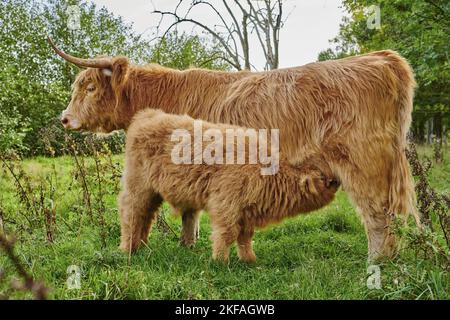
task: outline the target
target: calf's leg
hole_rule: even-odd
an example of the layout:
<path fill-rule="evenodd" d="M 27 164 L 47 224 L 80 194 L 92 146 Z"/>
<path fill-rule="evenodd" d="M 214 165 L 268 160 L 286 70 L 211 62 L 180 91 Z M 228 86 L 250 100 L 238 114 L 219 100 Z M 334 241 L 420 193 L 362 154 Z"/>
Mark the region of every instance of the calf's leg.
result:
<path fill-rule="evenodd" d="M 236 224 L 228 224 L 224 221 L 217 219 L 217 220 L 212 217 L 212 229 L 213 229 L 211 237 L 213 244 L 213 259 L 221 262 L 228 263 L 229 259 L 230 246 L 237 240 L 239 232 L 239 226 Z"/>
<path fill-rule="evenodd" d="M 241 260 L 248 263 L 252 263 L 256 262 L 256 256 L 253 250 L 252 240 L 254 233 L 254 229 L 253 225 L 241 223 L 239 234 L 237 240 L 238 248 L 237 246 L 238 251 L 238 255 Z"/>
<path fill-rule="evenodd" d="M 119 248 L 124 251 L 129 252 L 133 252 L 143 244 L 147 243 L 149 233 L 153 224 L 157 217 L 157 211 L 163 201 L 160 195 L 153 188 L 151 184 L 151 180 L 147 178 L 150 168 L 146 166 L 144 162 L 140 161 L 147 155 L 134 152 L 132 148 L 127 149 L 125 156 L 125 166 L 122 181 L 122 191 L 119 196 L 119 208 L 121 227 L 121 242 Z"/>
<path fill-rule="evenodd" d="M 157 194 L 151 191 L 135 193 L 130 193 L 130 191 L 125 189 L 120 195 L 119 202 L 119 206 L 121 226 L 121 240 L 120 249 L 127 252 L 132 252 L 139 248 L 142 244 L 147 243 L 148 237 L 151 227 L 155 221 L 157 216 L 157 211 L 162 202 L 162 198 Z"/>
<path fill-rule="evenodd" d="M 186 209 L 182 211 L 182 228 L 180 242 L 182 246 L 191 247 L 195 244 L 199 237 L 199 232 L 200 212 L 192 209 Z"/>

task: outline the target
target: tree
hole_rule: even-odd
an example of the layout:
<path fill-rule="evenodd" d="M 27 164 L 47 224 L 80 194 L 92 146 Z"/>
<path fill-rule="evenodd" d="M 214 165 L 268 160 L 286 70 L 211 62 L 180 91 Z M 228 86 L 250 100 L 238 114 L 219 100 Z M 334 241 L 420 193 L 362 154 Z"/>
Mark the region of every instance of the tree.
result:
<path fill-rule="evenodd" d="M 423 140 L 426 123 L 433 119 L 435 135 L 442 137 L 445 126 L 450 127 L 450 89 L 448 85 L 450 81 L 450 64 L 448 54 L 450 50 L 450 43 L 448 39 L 448 32 L 450 25 L 449 2 L 444 0 L 380 0 L 375 3 L 368 0 L 343 0 L 343 6 L 351 15 L 343 19 L 338 36 L 330 41 L 335 47 L 322 52 L 318 55 L 320 60 L 384 49 L 392 49 L 397 51 L 407 58 L 414 70 L 418 87 L 416 91 L 413 127 L 413 131 L 419 140 Z M 379 5 L 381 14 L 381 25 L 379 29 L 375 28 L 371 29 L 367 28 L 367 21 L 372 13 L 367 10 L 371 4 Z"/>
<path fill-rule="evenodd" d="M 229 64 L 220 59 L 221 52 L 217 45 L 212 45 L 208 43 L 203 39 L 195 35 L 189 35 L 184 33 L 180 35 L 175 31 L 169 33 L 163 38 L 159 40 L 157 44 L 153 46 L 149 59 L 150 62 L 157 63 L 164 66 L 183 70 L 192 67 L 198 67 L 202 68 L 226 70 L 230 68 Z"/>
<path fill-rule="evenodd" d="M 164 30 L 163 37 L 174 27 L 182 23 L 189 23 L 195 25 L 208 34 L 219 44 L 223 52 L 220 59 L 222 59 L 238 70 L 251 68 L 250 48 L 249 41 L 250 34 L 255 34 L 261 49 L 266 59 L 266 69 L 274 69 L 278 68 L 279 62 L 279 33 L 285 21 L 282 20 L 283 12 L 283 4 L 282 0 L 243 1 L 235 0 L 222 0 L 220 4 L 214 1 L 202 0 L 194 0 L 189 3 L 183 0 L 179 0 L 175 8 L 171 11 L 162 11 L 156 9 L 152 12 L 161 16 L 160 25 L 165 17 L 171 17 L 174 21 Z M 219 24 L 212 26 L 207 25 L 199 19 L 192 17 L 194 10 L 200 7 L 204 7 L 217 17 Z"/>

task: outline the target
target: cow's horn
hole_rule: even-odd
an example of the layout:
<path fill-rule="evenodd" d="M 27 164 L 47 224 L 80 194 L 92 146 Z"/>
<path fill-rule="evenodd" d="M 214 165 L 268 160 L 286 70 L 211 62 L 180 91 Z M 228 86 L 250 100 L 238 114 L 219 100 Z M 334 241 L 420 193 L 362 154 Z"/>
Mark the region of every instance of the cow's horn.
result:
<path fill-rule="evenodd" d="M 67 61 L 72 63 L 80 67 L 93 68 L 111 68 L 112 64 L 110 58 L 84 59 L 72 56 L 68 54 L 67 54 L 58 48 L 57 48 L 50 37 L 47 37 L 47 39 L 50 44 L 55 52 L 60 56 Z"/>

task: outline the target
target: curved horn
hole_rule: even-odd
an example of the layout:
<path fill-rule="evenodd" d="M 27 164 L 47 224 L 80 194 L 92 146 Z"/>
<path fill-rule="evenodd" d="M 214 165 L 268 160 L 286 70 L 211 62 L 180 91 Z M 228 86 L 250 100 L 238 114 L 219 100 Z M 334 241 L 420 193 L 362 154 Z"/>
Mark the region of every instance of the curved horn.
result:
<path fill-rule="evenodd" d="M 72 63 L 80 67 L 93 68 L 111 68 L 112 66 L 111 59 L 109 58 L 86 59 L 78 58 L 67 54 L 58 48 L 57 48 L 50 37 L 47 37 L 47 39 L 50 44 L 55 52 L 60 56 L 67 61 Z"/>

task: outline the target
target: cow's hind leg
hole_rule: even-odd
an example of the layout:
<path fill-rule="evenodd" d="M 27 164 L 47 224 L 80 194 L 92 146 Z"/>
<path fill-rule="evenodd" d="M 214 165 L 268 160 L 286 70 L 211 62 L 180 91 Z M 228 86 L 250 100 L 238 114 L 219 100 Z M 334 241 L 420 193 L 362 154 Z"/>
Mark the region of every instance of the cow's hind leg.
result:
<path fill-rule="evenodd" d="M 381 199 L 364 198 L 364 193 L 358 193 L 360 194 L 354 195 L 358 210 L 362 218 L 366 231 L 368 239 L 368 255 L 369 261 L 377 260 L 386 257 L 391 257 L 395 255 L 397 251 L 397 241 L 392 228 L 392 220 L 389 216 L 386 208 Z"/>
<path fill-rule="evenodd" d="M 372 138 L 368 136 L 364 145 L 345 146 L 341 145 L 331 146 L 327 155 L 332 169 L 340 179 L 343 187 L 357 208 L 364 224 L 368 239 L 368 248 L 369 262 L 385 257 L 392 257 L 397 253 L 398 243 L 393 228 L 393 217 L 389 211 L 389 196 L 392 172 L 396 159 L 392 144 L 388 139 Z"/>
<path fill-rule="evenodd" d="M 370 262 L 385 257 L 391 257 L 395 255 L 397 251 L 397 244 L 396 237 L 393 232 L 392 225 L 393 224 L 392 217 L 389 215 L 388 208 L 389 182 L 387 177 L 388 173 L 384 171 L 380 171 L 377 175 L 367 175 L 367 172 L 360 172 L 354 171 L 349 175 L 343 177 L 343 185 L 344 189 L 348 194 L 356 206 L 358 212 L 361 216 L 368 238 L 368 257 Z"/>

